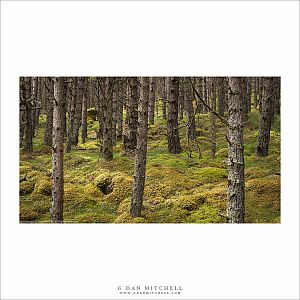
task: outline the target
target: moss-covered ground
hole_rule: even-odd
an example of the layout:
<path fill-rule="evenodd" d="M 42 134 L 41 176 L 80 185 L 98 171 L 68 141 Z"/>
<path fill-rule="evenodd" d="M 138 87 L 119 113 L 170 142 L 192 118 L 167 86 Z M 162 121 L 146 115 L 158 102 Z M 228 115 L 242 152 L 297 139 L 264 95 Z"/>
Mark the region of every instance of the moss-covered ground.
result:
<path fill-rule="evenodd" d="M 169 154 L 167 150 L 166 129 L 165 121 L 160 118 L 149 129 L 146 181 L 142 217 L 134 219 L 128 214 L 134 161 L 132 157 L 124 156 L 121 140 L 114 148 L 114 159 L 110 162 L 103 162 L 99 156 L 98 143 L 96 139 L 97 121 L 88 118 L 88 141 L 84 144 L 80 144 L 69 153 L 65 153 L 64 172 L 65 191 L 64 200 L 64 221 L 72 223 L 225 223 L 226 206 L 227 176 L 227 154 L 226 129 L 221 123 L 217 121 L 217 153 L 215 158 L 211 159 L 210 124 L 208 115 L 197 115 L 196 119 L 201 158 L 195 148 L 192 153 L 192 157 L 188 157 L 185 135 L 185 128 L 180 129 L 181 140 L 184 150 L 181 154 L 175 155 Z M 263 158 L 255 156 L 255 151 L 258 129 L 259 115 L 258 111 L 252 111 L 244 130 L 245 147 L 246 211 L 246 223 L 280 223 L 280 116 L 276 116 L 271 133 L 270 152 L 268 157 Z M 50 222 L 49 210 L 51 205 L 51 149 L 43 145 L 43 135 L 45 120 L 45 116 L 41 116 L 39 128 L 35 131 L 34 144 L 34 152 L 30 154 L 20 151 L 20 222 Z M 185 120 L 181 120 L 181 125 L 185 124 Z"/>

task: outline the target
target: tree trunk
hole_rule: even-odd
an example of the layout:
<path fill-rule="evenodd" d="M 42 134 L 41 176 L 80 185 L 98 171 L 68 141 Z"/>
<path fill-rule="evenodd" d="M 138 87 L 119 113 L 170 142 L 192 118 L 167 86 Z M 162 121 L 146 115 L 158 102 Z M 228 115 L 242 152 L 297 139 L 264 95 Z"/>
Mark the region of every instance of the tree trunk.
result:
<path fill-rule="evenodd" d="M 183 92 L 184 98 L 184 105 L 186 113 L 187 121 L 187 137 L 188 141 L 195 141 L 196 139 L 196 128 L 194 111 L 193 102 L 193 98 L 192 87 L 188 79 L 184 79 L 184 94 Z"/>
<path fill-rule="evenodd" d="M 243 132 L 243 100 L 241 96 L 241 84 L 242 78 L 238 77 L 230 77 L 229 82 L 230 92 L 228 102 L 229 106 L 228 113 L 228 122 L 229 126 L 228 135 L 228 174 L 227 215 L 229 223 L 244 223 L 244 199 L 245 195 L 244 188 L 245 190 L 244 173 L 244 155 Z"/>
<path fill-rule="evenodd" d="M 151 77 L 150 80 L 150 91 L 149 108 L 149 124 L 154 125 L 154 113 L 155 95 L 155 77 Z"/>
<path fill-rule="evenodd" d="M 74 134 L 74 122 L 75 110 L 76 100 L 77 82 L 77 78 L 75 77 L 73 78 L 71 78 L 71 94 L 68 110 L 68 125 L 67 134 L 66 151 L 68 154 L 71 150 L 72 141 Z"/>
<path fill-rule="evenodd" d="M 124 130 L 124 147 L 125 153 L 130 154 L 131 154 L 135 151 L 137 143 L 137 124 L 138 114 L 137 110 L 138 106 L 138 84 L 137 77 L 131 77 L 129 80 L 129 88 L 130 86 L 129 93 L 128 102 L 126 108 L 126 118 L 125 120 L 126 130 Z"/>
<path fill-rule="evenodd" d="M 225 79 L 224 77 L 220 77 L 219 79 L 218 77 L 217 91 L 218 89 L 218 113 L 222 116 L 224 116 L 225 106 L 225 86 L 224 81 L 225 83 Z"/>
<path fill-rule="evenodd" d="M 101 92 L 103 99 L 103 107 L 102 105 L 103 113 L 103 136 L 102 153 L 102 157 L 104 161 L 109 161 L 113 159 L 113 154 L 112 125 L 113 119 L 112 121 L 113 115 L 113 88 L 115 79 L 113 78 L 107 77 L 102 79 L 100 83 L 101 85 Z"/>
<path fill-rule="evenodd" d="M 137 148 L 135 158 L 135 163 L 133 181 L 131 199 L 130 213 L 132 217 L 137 217 L 141 216 L 142 205 L 143 201 L 145 179 L 146 167 L 147 140 L 148 116 L 149 90 L 149 77 L 141 77 L 141 94 L 139 104 L 139 115 L 138 120 L 139 124 L 138 129 L 137 144 Z"/>
<path fill-rule="evenodd" d="M 180 145 L 180 141 L 178 127 L 178 109 L 179 87 L 179 78 L 177 77 L 169 77 L 168 80 L 168 85 L 169 89 L 168 96 L 168 117 L 167 124 L 168 146 L 168 151 L 171 153 L 175 154 L 179 153 L 183 150 L 182 149 Z"/>
<path fill-rule="evenodd" d="M 81 124 L 82 114 L 82 110 L 83 90 L 83 78 L 81 77 L 80 76 L 77 80 L 76 100 L 75 108 L 74 121 L 73 136 L 72 141 L 72 145 L 76 145 L 78 144 L 79 136 L 79 131 Z"/>
<path fill-rule="evenodd" d="M 168 83 L 168 79 L 167 77 L 163 77 L 163 85 L 162 102 L 162 116 L 165 121 L 167 118 L 167 112 L 166 114 L 167 108 L 166 108 L 167 106 L 167 96 L 168 92 L 167 94 L 168 86 L 167 87 Z"/>
<path fill-rule="evenodd" d="M 19 124 L 20 130 L 19 141 L 20 149 L 23 145 L 23 143 L 25 128 L 26 121 L 25 118 L 25 108 L 26 102 L 24 98 L 24 82 L 25 78 L 24 77 L 20 77 L 19 80 L 19 99 L 20 97 L 19 106 Z"/>
<path fill-rule="evenodd" d="M 256 152 L 257 156 L 261 156 L 264 157 L 268 155 L 269 146 L 270 138 L 270 133 L 272 118 L 272 113 L 274 112 L 273 108 L 273 82 L 272 77 L 267 77 L 263 79 L 265 91 L 264 96 L 260 104 L 260 123 L 258 133 L 258 139 L 257 143 Z"/>
<path fill-rule="evenodd" d="M 46 76 L 45 81 L 45 85 L 46 97 L 45 101 L 46 111 L 46 121 L 44 135 L 44 144 L 51 147 L 52 145 L 52 138 L 53 118 L 53 98 L 54 84 L 52 78 Z"/>
<path fill-rule="evenodd" d="M 52 163 L 53 172 L 52 179 L 52 205 L 50 213 L 51 215 L 51 223 L 63 223 L 63 204 L 64 192 L 63 169 L 63 160 L 64 156 L 63 151 L 63 142 L 64 138 L 63 123 L 64 114 L 63 116 L 63 107 L 65 100 L 65 82 L 63 77 L 55 77 L 54 82 L 53 114 L 53 128 Z"/>
<path fill-rule="evenodd" d="M 216 115 L 211 112 L 210 111 L 211 129 L 211 156 L 214 160 L 216 153 Z M 214 111 L 216 111 L 216 83 L 215 78 L 211 78 L 211 106 Z"/>
<path fill-rule="evenodd" d="M 84 143 L 86 142 L 87 134 L 87 107 L 88 95 L 87 82 L 87 78 L 85 78 L 83 82 L 83 90 L 82 107 L 82 113 L 81 122 L 82 126 L 81 131 L 81 135 L 82 143 Z"/>
<path fill-rule="evenodd" d="M 24 84 L 24 89 L 25 109 L 25 143 L 24 147 L 27 152 L 32 152 L 33 150 L 32 138 L 33 136 L 33 130 L 32 107 L 33 107 L 31 98 L 32 96 L 32 82 L 31 77 L 25 77 Z"/>

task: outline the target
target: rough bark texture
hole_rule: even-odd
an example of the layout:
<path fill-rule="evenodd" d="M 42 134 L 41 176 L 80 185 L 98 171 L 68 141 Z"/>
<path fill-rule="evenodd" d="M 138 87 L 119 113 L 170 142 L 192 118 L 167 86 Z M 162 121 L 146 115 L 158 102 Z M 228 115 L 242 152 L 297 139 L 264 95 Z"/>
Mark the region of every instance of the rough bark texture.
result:
<path fill-rule="evenodd" d="M 123 134 L 123 103 L 126 103 L 126 93 L 125 88 L 126 86 L 123 82 L 120 87 L 118 95 L 118 99 L 120 100 L 118 104 L 117 121 L 117 140 L 120 141 L 122 140 Z"/>
<path fill-rule="evenodd" d="M 165 121 L 167 118 L 167 96 L 168 92 L 167 94 L 168 87 L 167 84 L 168 86 L 168 79 L 167 77 L 163 77 L 163 85 L 162 102 L 162 116 Z"/>
<path fill-rule="evenodd" d="M 32 82 L 31 77 L 25 77 L 24 82 L 24 93 L 25 113 L 25 140 L 24 149 L 28 152 L 32 152 L 33 150 L 32 138 L 33 136 L 33 131 L 32 106 L 33 108 L 32 101 Z"/>
<path fill-rule="evenodd" d="M 257 156 L 267 156 L 268 154 L 270 138 L 270 132 L 274 110 L 273 109 L 273 88 L 272 90 L 273 81 L 271 77 L 267 77 L 263 80 L 265 91 L 264 96 L 260 104 L 260 121 L 256 151 Z"/>
<path fill-rule="evenodd" d="M 129 92 L 128 102 L 126 108 L 125 130 L 124 131 L 124 147 L 125 153 L 130 154 L 131 154 L 135 151 L 137 143 L 137 126 L 138 114 L 137 110 L 138 106 L 138 82 L 136 77 L 131 77 L 129 80 L 130 87 Z"/>
<path fill-rule="evenodd" d="M 63 129 L 63 107 L 65 99 L 65 83 L 63 77 L 56 77 L 54 80 L 54 87 L 53 110 L 53 128 L 52 163 L 52 167 L 53 173 L 52 178 L 52 206 L 50 211 L 52 223 L 63 223 L 63 204 L 64 192 L 63 169 L 63 156 L 64 158 L 63 149 L 64 132 Z"/>
<path fill-rule="evenodd" d="M 150 80 L 150 91 L 149 108 L 149 112 L 148 116 L 149 118 L 149 124 L 154 125 L 154 113 L 155 95 L 155 85 L 156 81 L 155 77 L 151 77 Z"/>
<path fill-rule="evenodd" d="M 46 122 L 44 134 L 44 144 L 48 146 L 52 146 L 52 138 L 53 118 L 53 98 L 54 84 L 52 78 L 46 78 L 45 81 L 45 87 L 46 97 L 45 101 L 46 111 Z"/>
<path fill-rule="evenodd" d="M 187 120 L 187 137 L 188 141 L 195 141 L 196 139 L 196 127 L 194 111 L 193 102 L 193 98 L 192 87 L 188 79 L 184 78 L 184 104 Z"/>
<path fill-rule="evenodd" d="M 228 113 L 228 122 L 229 126 L 228 135 L 228 174 L 227 215 L 229 223 L 244 223 L 244 197 L 245 193 L 244 191 L 245 187 L 244 176 L 244 156 L 243 133 L 243 103 L 240 90 L 241 86 L 241 78 L 237 77 L 230 77 L 229 82 L 230 92 L 228 102 L 229 106 Z"/>
<path fill-rule="evenodd" d="M 82 107 L 82 113 L 81 122 L 82 126 L 81 131 L 81 135 L 82 143 L 85 143 L 87 136 L 87 111 L 88 93 L 87 84 L 87 80 L 85 77 L 83 84 L 83 90 Z"/>
<path fill-rule="evenodd" d="M 221 77 L 217 79 L 218 85 L 217 83 L 218 99 L 218 113 L 222 116 L 224 116 L 225 106 L 225 78 L 223 77 Z"/>
<path fill-rule="evenodd" d="M 147 140 L 148 116 L 149 90 L 149 77 L 141 77 L 141 92 L 139 104 L 139 115 L 138 119 L 139 123 L 138 129 L 137 144 L 137 148 L 135 158 L 135 163 L 133 181 L 131 199 L 130 213 L 132 217 L 137 217 L 141 216 L 142 205 L 143 201 L 145 179 L 146 167 Z"/>
<path fill-rule="evenodd" d="M 109 161 L 113 159 L 113 139 L 112 135 L 113 109 L 113 88 L 115 79 L 113 78 L 107 77 L 102 80 L 100 84 L 102 97 L 103 97 L 103 103 L 102 107 L 103 111 L 103 130 L 102 157 L 104 161 Z"/>
<path fill-rule="evenodd" d="M 216 115 L 211 112 L 210 111 L 211 130 L 211 157 L 214 158 L 215 158 L 216 152 L 216 144 L 217 146 L 216 139 Z M 216 111 L 216 82 L 215 78 L 211 78 L 211 106 L 214 111 Z"/>
<path fill-rule="evenodd" d="M 77 79 L 76 77 L 71 79 L 71 85 L 70 90 L 71 92 L 68 110 L 68 123 L 67 134 L 66 151 L 68 154 L 71 150 L 72 141 L 74 134 L 74 121 L 75 111 L 76 97 L 77 83 Z"/>
<path fill-rule="evenodd" d="M 179 87 L 179 78 L 177 77 L 169 77 L 168 88 L 169 86 L 168 99 L 168 116 L 167 125 L 168 145 L 168 149 L 170 153 L 176 154 L 181 152 L 182 150 L 180 143 L 179 133 L 178 128 L 178 109 Z"/>
<path fill-rule="evenodd" d="M 19 125 L 20 129 L 19 140 L 20 149 L 23 145 L 24 134 L 25 128 L 25 115 L 24 111 L 25 109 L 24 92 L 24 77 L 20 77 L 19 80 Z"/>
<path fill-rule="evenodd" d="M 83 78 L 81 77 L 79 77 L 77 81 L 76 103 L 75 105 L 74 124 L 73 132 L 72 145 L 76 145 L 78 144 L 79 136 L 79 131 L 81 124 L 82 114 L 82 110 L 83 90 Z"/>

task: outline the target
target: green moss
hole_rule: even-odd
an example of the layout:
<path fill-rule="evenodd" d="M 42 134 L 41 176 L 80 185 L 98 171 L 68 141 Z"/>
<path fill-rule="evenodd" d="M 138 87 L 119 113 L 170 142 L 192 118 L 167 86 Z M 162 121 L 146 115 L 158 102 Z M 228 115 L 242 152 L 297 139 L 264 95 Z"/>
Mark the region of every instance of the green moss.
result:
<path fill-rule="evenodd" d="M 94 197 L 99 198 L 103 197 L 103 193 L 98 190 L 100 189 L 97 189 L 95 185 L 91 183 L 87 184 L 84 188 L 84 193 L 88 195 L 90 195 Z"/>
<path fill-rule="evenodd" d="M 34 190 L 34 193 L 39 194 L 46 195 L 48 196 L 52 194 L 52 184 L 50 180 L 48 179 L 41 179 L 40 181 L 36 183 Z"/>
<path fill-rule="evenodd" d="M 29 194 L 34 190 L 34 183 L 30 181 L 22 181 L 21 183 L 20 181 L 19 191 L 20 195 L 24 195 Z"/>
<path fill-rule="evenodd" d="M 226 220 L 222 220 L 221 216 L 219 215 L 218 214 L 218 209 L 212 206 L 204 205 L 200 207 L 199 208 L 198 210 L 193 212 L 187 219 L 188 222 L 193 223 L 222 223 Z"/>
<path fill-rule="evenodd" d="M 20 166 L 19 169 L 20 174 L 25 174 L 31 171 L 32 170 L 32 166 L 22 163 L 24 164 Z"/>
<path fill-rule="evenodd" d="M 228 150 L 227 148 L 224 148 L 220 149 L 218 152 L 217 150 L 216 157 L 224 158 L 227 158 L 228 156 Z"/>
<path fill-rule="evenodd" d="M 36 220 L 38 217 L 38 213 L 26 207 L 27 206 L 20 205 L 19 218 L 21 223 L 22 222 L 31 222 L 36 221 Z"/>
<path fill-rule="evenodd" d="M 130 216 L 128 212 L 124 212 L 115 219 L 114 223 L 145 223 L 145 219 L 142 217 L 138 217 L 134 218 Z"/>
<path fill-rule="evenodd" d="M 110 223 L 113 221 L 113 217 L 111 215 L 105 214 L 96 213 L 90 212 L 92 213 L 86 213 L 74 216 L 74 218 L 72 221 L 72 222 L 77 223 Z"/>
<path fill-rule="evenodd" d="M 227 178 L 227 170 L 225 169 L 213 167 L 205 167 L 203 168 L 191 168 L 188 170 L 188 174 L 193 178 L 198 179 L 199 181 L 207 183 L 216 181 Z"/>
<path fill-rule="evenodd" d="M 78 145 L 77 149 L 82 150 L 95 150 L 99 151 L 99 142 L 95 141 L 90 141 L 88 142 L 87 142 L 83 144 L 83 143 Z"/>
<path fill-rule="evenodd" d="M 112 178 L 112 177 L 110 173 L 102 172 L 104 173 L 102 173 L 96 177 L 94 181 L 94 185 L 100 190 L 102 190 L 109 189 L 109 185 L 111 188 Z"/>
<path fill-rule="evenodd" d="M 175 206 L 189 211 L 197 209 L 199 206 L 205 202 L 205 198 L 200 194 L 196 194 L 194 195 L 189 195 L 178 197 L 176 199 Z"/>

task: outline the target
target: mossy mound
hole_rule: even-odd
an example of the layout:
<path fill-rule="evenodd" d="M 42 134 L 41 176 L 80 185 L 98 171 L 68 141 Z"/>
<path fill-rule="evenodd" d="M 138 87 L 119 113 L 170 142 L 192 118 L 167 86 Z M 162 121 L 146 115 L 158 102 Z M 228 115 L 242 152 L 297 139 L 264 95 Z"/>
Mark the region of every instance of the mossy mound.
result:
<path fill-rule="evenodd" d="M 181 196 L 176 198 L 175 207 L 179 207 L 186 210 L 191 211 L 196 209 L 200 206 L 198 205 L 204 204 L 205 200 L 205 198 L 201 195 L 203 194 L 194 194 L 196 195 L 191 195 Z"/>
<path fill-rule="evenodd" d="M 79 223 L 110 223 L 113 221 L 113 217 L 112 216 L 107 214 L 93 213 L 85 213 L 83 214 L 77 215 L 73 218 L 72 222 Z"/>
<path fill-rule="evenodd" d="M 88 183 L 90 184 L 85 185 L 84 190 L 84 194 L 90 195 L 97 198 L 101 198 L 103 197 L 103 193 L 98 189 L 97 188 L 93 183 Z"/>
<path fill-rule="evenodd" d="M 22 163 L 24 164 L 20 165 L 19 169 L 19 173 L 21 174 L 25 174 L 31 171 L 32 171 L 32 166 L 28 164 L 26 164 Z"/>
<path fill-rule="evenodd" d="M 29 194 L 34 190 L 34 186 L 35 186 L 33 182 L 29 181 L 22 181 L 21 183 L 20 181 L 19 191 L 20 195 L 24 195 Z"/>
<path fill-rule="evenodd" d="M 83 143 L 78 145 L 77 149 L 80 150 L 99 150 L 99 142 L 95 141 L 88 141 L 90 142 Z"/>
<path fill-rule="evenodd" d="M 138 217 L 134 218 L 130 216 L 128 212 L 124 212 L 115 219 L 114 223 L 145 223 L 145 219 L 142 217 Z"/>
<path fill-rule="evenodd" d="M 273 222 L 277 222 L 280 218 L 280 176 L 268 176 L 270 177 L 247 180 L 246 185 L 245 207 L 246 215 L 246 222 L 255 223 Z"/>
<path fill-rule="evenodd" d="M 225 169 L 213 167 L 205 167 L 201 168 L 191 168 L 186 172 L 194 179 L 196 179 L 204 183 L 207 183 L 216 182 L 223 179 L 223 180 L 227 178 L 227 170 Z"/>
<path fill-rule="evenodd" d="M 104 198 L 106 201 L 118 203 L 122 201 L 127 197 L 128 197 L 131 191 L 132 181 L 131 177 L 123 173 L 119 172 L 113 172 L 111 173 L 103 172 L 96 177 L 94 181 L 94 185 L 104 194 Z"/>
<path fill-rule="evenodd" d="M 20 205 L 19 218 L 20 222 L 32 222 L 36 220 L 38 218 L 39 214 L 35 211 L 30 208 L 26 207 L 27 206 Z"/>
<path fill-rule="evenodd" d="M 221 158 L 227 158 L 228 156 L 228 150 L 227 148 L 223 148 L 219 150 L 216 152 L 216 157 Z"/>
<path fill-rule="evenodd" d="M 34 193 L 39 194 L 45 195 L 48 196 L 52 194 L 52 184 L 50 180 L 45 178 L 46 179 L 42 179 L 36 183 L 34 190 Z"/>
<path fill-rule="evenodd" d="M 199 209 L 195 211 L 187 218 L 187 222 L 192 223 L 222 223 L 226 222 L 225 217 L 223 220 L 221 217 L 218 213 L 218 209 L 212 206 L 204 205 L 200 207 L 199 208 Z"/>

